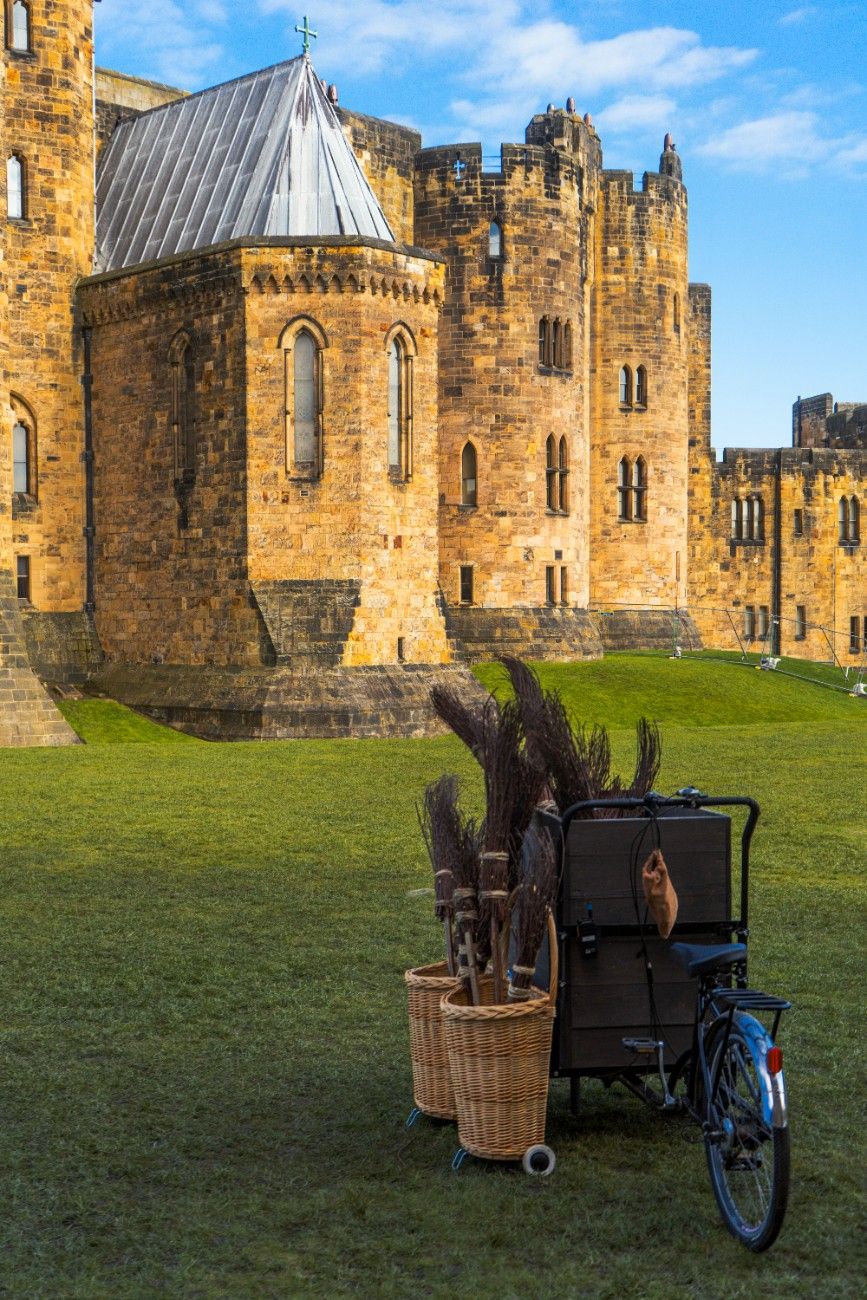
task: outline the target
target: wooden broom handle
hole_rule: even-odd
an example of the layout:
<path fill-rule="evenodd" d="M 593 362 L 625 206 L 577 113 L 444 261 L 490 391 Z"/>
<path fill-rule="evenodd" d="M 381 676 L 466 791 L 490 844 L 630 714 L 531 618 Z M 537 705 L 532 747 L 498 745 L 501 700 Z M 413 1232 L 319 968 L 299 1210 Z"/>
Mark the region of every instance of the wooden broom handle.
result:
<path fill-rule="evenodd" d="M 552 910 L 548 909 L 547 917 L 549 942 L 549 986 L 548 999 L 551 1004 L 556 1005 L 558 989 L 559 965 L 559 959 L 558 942 L 556 926 Z"/>

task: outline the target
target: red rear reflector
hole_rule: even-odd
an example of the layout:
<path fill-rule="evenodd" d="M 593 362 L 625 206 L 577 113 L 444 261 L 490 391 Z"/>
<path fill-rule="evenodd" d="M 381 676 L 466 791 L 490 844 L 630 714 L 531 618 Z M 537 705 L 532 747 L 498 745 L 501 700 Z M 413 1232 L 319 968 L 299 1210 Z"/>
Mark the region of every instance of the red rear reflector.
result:
<path fill-rule="evenodd" d="M 781 1071 L 783 1062 L 782 1050 L 775 1045 L 768 1050 L 766 1059 L 768 1069 L 771 1075 L 776 1075 Z"/>

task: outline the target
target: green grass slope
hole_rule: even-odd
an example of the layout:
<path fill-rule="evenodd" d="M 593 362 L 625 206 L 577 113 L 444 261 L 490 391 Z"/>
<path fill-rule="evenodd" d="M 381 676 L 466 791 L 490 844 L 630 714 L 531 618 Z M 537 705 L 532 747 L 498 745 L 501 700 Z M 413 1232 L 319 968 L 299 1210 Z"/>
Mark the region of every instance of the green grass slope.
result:
<path fill-rule="evenodd" d="M 112 700 L 83 698 L 58 701 L 58 708 L 82 740 L 88 744 L 123 743 L 196 743 L 194 738 L 166 726 L 161 725 Z"/>
<path fill-rule="evenodd" d="M 615 727 L 633 724 L 643 714 L 660 722 L 697 726 L 769 725 L 781 722 L 867 721 L 867 698 L 857 698 L 737 662 L 699 658 L 672 659 L 650 654 L 617 654 L 581 664 L 539 663 L 534 665 L 544 686 L 558 689 L 571 712 L 584 720 Z M 499 691 L 507 680 L 502 665 L 488 664 L 477 667 L 476 674 L 487 688 Z"/>
<path fill-rule="evenodd" d="M 460 772 L 470 805 L 481 799 L 478 767 L 456 740 L 103 746 L 0 752 L 3 1001 L 0 1022 L 2 1290 L 21 1297 L 396 1297 L 665 1297 L 853 1297 L 862 1293 L 860 1187 L 864 1141 L 858 1097 L 862 979 L 858 953 L 865 841 L 863 728 L 857 701 L 828 699 L 843 712 L 821 722 L 763 717 L 750 691 L 765 691 L 762 677 L 743 671 L 743 690 L 758 721 L 746 727 L 666 720 L 662 790 L 691 780 L 705 790 L 754 794 L 764 809 L 755 838 L 751 973 L 755 984 L 793 999 L 782 1039 L 792 1117 L 793 1191 L 784 1233 L 768 1257 L 751 1257 L 726 1234 L 716 1211 L 696 1130 L 652 1114 L 621 1091 L 588 1084 L 581 1118 L 570 1117 L 564 1085 L 553 1083 L 547 1136 L 559 1159 L 547 1181 L 472 1160 L 453 1175 L 454 1127 L 423 1122 L 403 1128 L 411 1097 L 403 970 L 438 956 L 439 936 L 414 809 L 426 782 L 447 769 Z M 609 662 L 608 707 L 603 664 L 563 671 L 561 682 L 622 727 L 663 699 L 644 660 Z M 629 757 L 631 729 L 614 735 L 617 751 Z"/>

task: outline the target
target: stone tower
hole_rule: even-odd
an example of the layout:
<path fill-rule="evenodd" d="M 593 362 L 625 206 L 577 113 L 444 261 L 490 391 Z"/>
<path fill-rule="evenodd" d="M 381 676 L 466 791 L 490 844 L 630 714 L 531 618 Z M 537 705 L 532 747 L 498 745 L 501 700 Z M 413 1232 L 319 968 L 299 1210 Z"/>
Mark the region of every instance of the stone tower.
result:
<path fill-rule="evenodd" d="M 592 606 L 672 606 L 684 603 L 687 579 L 687 523 L 690 302 L 687 265 L 687 198 L 681 175 L 681 162 L 668 136 L 657 173 L 644 173 L 642 188 L 636 191 L 632 172 L 605 171 L 601 179 L 596 236 L 596 270 L 592 327 L 591 389 L 592 393 L 590 599 Z"/>
<path fill-rule="evenodd" d="M 0 735 L 13 743 L 60 743 L 73 737 L 26 667 L 18 603 L 61 614 L 81 610 L 85 600 L 84 480 L 81 363 L 74 322 L 74 290 L 77 279 L 90 271 L 93 245 L 93 81 L 92 0 L 7 0 L 4 6 L 1 142 L 2 152 L 2 201 L 0 247 L 5 292 L 0 300 L 0 340 L 2 344 L 2 455 L 0 459 L 0 607 Z M 33 726 L 19 706 L 13 724 L 3 700 L 3 680 L 13 672 L 33 696 Z"/>
<path fill-rule="evenodd" d="M 440 576 L 451 630 L 473 654 L 534 645 L 536 656 L 579 655 L 585 635 L 588 592 L 589 346 L 592 224 L 602 152 L 594 131 L 573 113 L 552 108 L 529 124 L 524 145 L 503 145 L 499 170 L 485 170 L 479 144 L 421 150 L 416 162 L 415 243 L 442 253 L 449 264 L 448 290 L 440 328 Z"/>

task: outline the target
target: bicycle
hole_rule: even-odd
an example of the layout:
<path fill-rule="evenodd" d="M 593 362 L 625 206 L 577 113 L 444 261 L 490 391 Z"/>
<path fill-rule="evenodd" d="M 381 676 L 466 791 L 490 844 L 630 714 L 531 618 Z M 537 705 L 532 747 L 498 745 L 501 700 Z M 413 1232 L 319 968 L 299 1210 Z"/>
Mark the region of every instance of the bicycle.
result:
<path fill-rule="evenodd" d="M 610 911 L 611 924 L 595 924 L 561 925 L 558 941 L 568 943 L 570 928 L 588 956 L 609 944 L 616 955 L 616 944 L 632 934 L 641 940 L 650 1008 L 650 1037 L 624 1036 L 619 1042 L 633 1057 L 628 1065 L 613 1064 L 603 1050 L 600 1059 L 582 1058 L 565 1039 L 552 1061 L 552 1073 L 571 1075 L 573 1110 L 577 1109 L 580 1075 L 595 1075 L 608 1084 L 618 1080 L 647 1103 L 671 1113 L 684 1113 L 701 1127 L 713 1192 L 726 1227 L 746 1248 L 764 1252 L 778 1237 L 786 1210 L 789 1187 L 789 1129 L 782 1054 L 776 1040 L 782 1014 L 792 1003 L 747 987 L 747 920 L 750 840 L 759 815 L 758 805 L 749 798 L 711 798 L 688 786 L 670 798 L 651 793 L 645 797 L 586 801 L 567 810 L 559 824 L 565 862 L 570 848 L 569 830 L 580 839 L 582 827 L 601 825 L 592 813 L 603 808 L 639 815 L 629 867 L 634 921 L 626 925 L 625 913 Z M 642 922 L 635 878 L 649 825 L 658 844 L 665 833 L 667 820 L 734 804 L 750 809 L 742 836 L 740 917 L 713 920 L 715 933 L 734 935 L 737 943 L 673 942 L 647 938 L 646 916 Z M 690 1027 L 684 1024 L 682 1011 L 667 986 L 654 988 L 654 965 L 661 968 L 674 958 L 689 979 L 698 980 Z M 594 963 L 579 959 L 570 968 L 581 975 L 583 1001 L 589 1002 Z M 710 923 L 705 916 L 677 925 L 678 932 L 706 939 Z M 672 1041 L 691 1029 L 691 1043 L 666 1067 L 673 1054 Z M 561 985 L 560 1011 L 568 1015 L 569 979 Z M 658 1074 L 659 1086 L 648 1085 L 647 1074 Z M 773 1016 L 769 1028 L 757 1016 Z"/>

